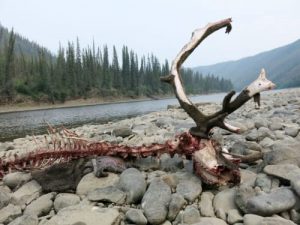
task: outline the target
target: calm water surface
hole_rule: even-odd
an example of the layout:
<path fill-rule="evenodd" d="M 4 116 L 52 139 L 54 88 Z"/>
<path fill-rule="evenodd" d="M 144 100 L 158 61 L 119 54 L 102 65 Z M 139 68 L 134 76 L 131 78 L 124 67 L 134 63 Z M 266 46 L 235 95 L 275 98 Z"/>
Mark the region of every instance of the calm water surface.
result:
<path fill-rule="evenodd" d="M 18 137 L 46 132 L 46 121 L 52 125 L 63 125 L 70 128 L 86 124 L 98 124 L 117 120 L 122 118 L 126 118 L 147 113 L 166 109 L 167 105 L 178 104 L 177 98 L 171 99 L 155 100 L 124 103 L 103 104 L 99 105 L 86 106 L 52 109 L 46 109 L 20 112 L 0 113 L 0 141 L 11 140 Z M 216 94 L 190 97 L 194 103 L 199 102 L 221 102 L 226 93 L 219 93 L 221 94 Z"/>

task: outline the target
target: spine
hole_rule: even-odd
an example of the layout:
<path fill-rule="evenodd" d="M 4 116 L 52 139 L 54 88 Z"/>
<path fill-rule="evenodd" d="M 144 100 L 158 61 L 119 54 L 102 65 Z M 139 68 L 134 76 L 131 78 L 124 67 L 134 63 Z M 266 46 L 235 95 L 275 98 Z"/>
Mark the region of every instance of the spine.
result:
<path fill-rule="evenodd" d="M 35 169 L 42 169 L 58 163 L 67 162 L 76 159 L 88 157 L 105 156 L 116 156 L 124 159 L 141 158 L 150 156 L 155 157 L 160 157 L 161 154 L 168 153 L 172 158 L 175 154 L 184 155 L 190 159 L 193 153 L 201 148 L 200 139 L 194 137 L 188 133 L 183 133 L 175 138 L 174 140 L 169 140 L 162 144 L 153 143 L 153 144 L 146 146 L 146 145 L 131 147 L 129 146 L 112 144 L 108 142 L 91 142 L 78 138 L 69 138 L 69 142 L 57 141 L 53 142 L 54 144 L 47 148 L 38 148 L 37 150 L 22 156 L 14 155 L 10 155 L 0 158 L 0 179 L 2 179 L 4 175 L 13 171 L 29 171 Z"/>

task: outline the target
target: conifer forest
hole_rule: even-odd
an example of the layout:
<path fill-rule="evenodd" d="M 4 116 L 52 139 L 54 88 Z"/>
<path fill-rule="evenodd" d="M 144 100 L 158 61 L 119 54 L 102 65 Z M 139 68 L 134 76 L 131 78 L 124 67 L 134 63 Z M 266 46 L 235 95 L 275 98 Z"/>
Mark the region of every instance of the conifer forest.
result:
<path fill-rule="evenodd" d="M 39 102 L 46 102 L 51 103 L 62 102 L 75 99 L 97 97 L 114 97 L 114 99 L 121 97 L 135 98 L 144 97 L 160 97 L 172 95 L 172 90 L 168 85 L 160 81 L 160 77 L 168 74 L 170 70 L 168 61 L 160 62 L 158 58 L 152 54 L 144 56 L 139 56 L 125 45 L 121 49 L 117 49 L 114 45 L 111 50 L 107 45 L 99 47 L 92 43 L 89 47 L 81 48 L 78 38 L 75 43 L 69 42 L 67 46 L 60 46 L 58 52 L 55 54 L 17 34 L 13 30 L 9 32 L 6 28 L 0 26 L 0 104 L 21 102 L 27 99 Z M 186 68 L 182 70 L 182 78 L 185 85 L 186 92 L 189 94 L 203 94 L 215 92 L 225 92 L 233 88 L 231 81 L 212 74 L 204 75 Z"/>

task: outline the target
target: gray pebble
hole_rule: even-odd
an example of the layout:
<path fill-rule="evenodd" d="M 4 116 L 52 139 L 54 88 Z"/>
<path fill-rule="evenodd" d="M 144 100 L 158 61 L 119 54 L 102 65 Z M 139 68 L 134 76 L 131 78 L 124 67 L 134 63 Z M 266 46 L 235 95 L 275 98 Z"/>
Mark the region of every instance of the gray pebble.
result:
<path fill-rule="evenodd" d="M 145 225 L 147 224 L 147 220 L 145 216 L 144 216 L 142 211 L 137 209 L 130 209 L 126 212 L 125 216 L 126 220 L 135 224 L 140 225 Z"/>

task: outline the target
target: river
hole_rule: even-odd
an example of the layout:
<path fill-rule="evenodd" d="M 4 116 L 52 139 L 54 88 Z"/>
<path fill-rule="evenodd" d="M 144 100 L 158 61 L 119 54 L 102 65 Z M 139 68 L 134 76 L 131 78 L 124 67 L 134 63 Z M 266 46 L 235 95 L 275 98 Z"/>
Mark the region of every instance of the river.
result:
<path fill-rule="evenodd" d="M 0 140 L 1 142 L 10 140 L 28 135 L 37 134 L 46 132 L 47 122 L 54 126 L 58 126 L 63 125 L 69 128 L 79 126 L 85 124 L 98 124 L 117 120 L 123 118 L 127 118 L 155 111 L 158 111 L 166 109 L 168 105 L 178 104 L 177 99 L 173 99 L 151 100 L 134 102 L 122 103 L 101 104 L 97 105 L 50 109 L 46 109 L 27 111 L 3 113 L 0 114 Z M 221 102 L 226 93 L 194 96 L 190 98 L 194 103 L 199 102 Z"/>

